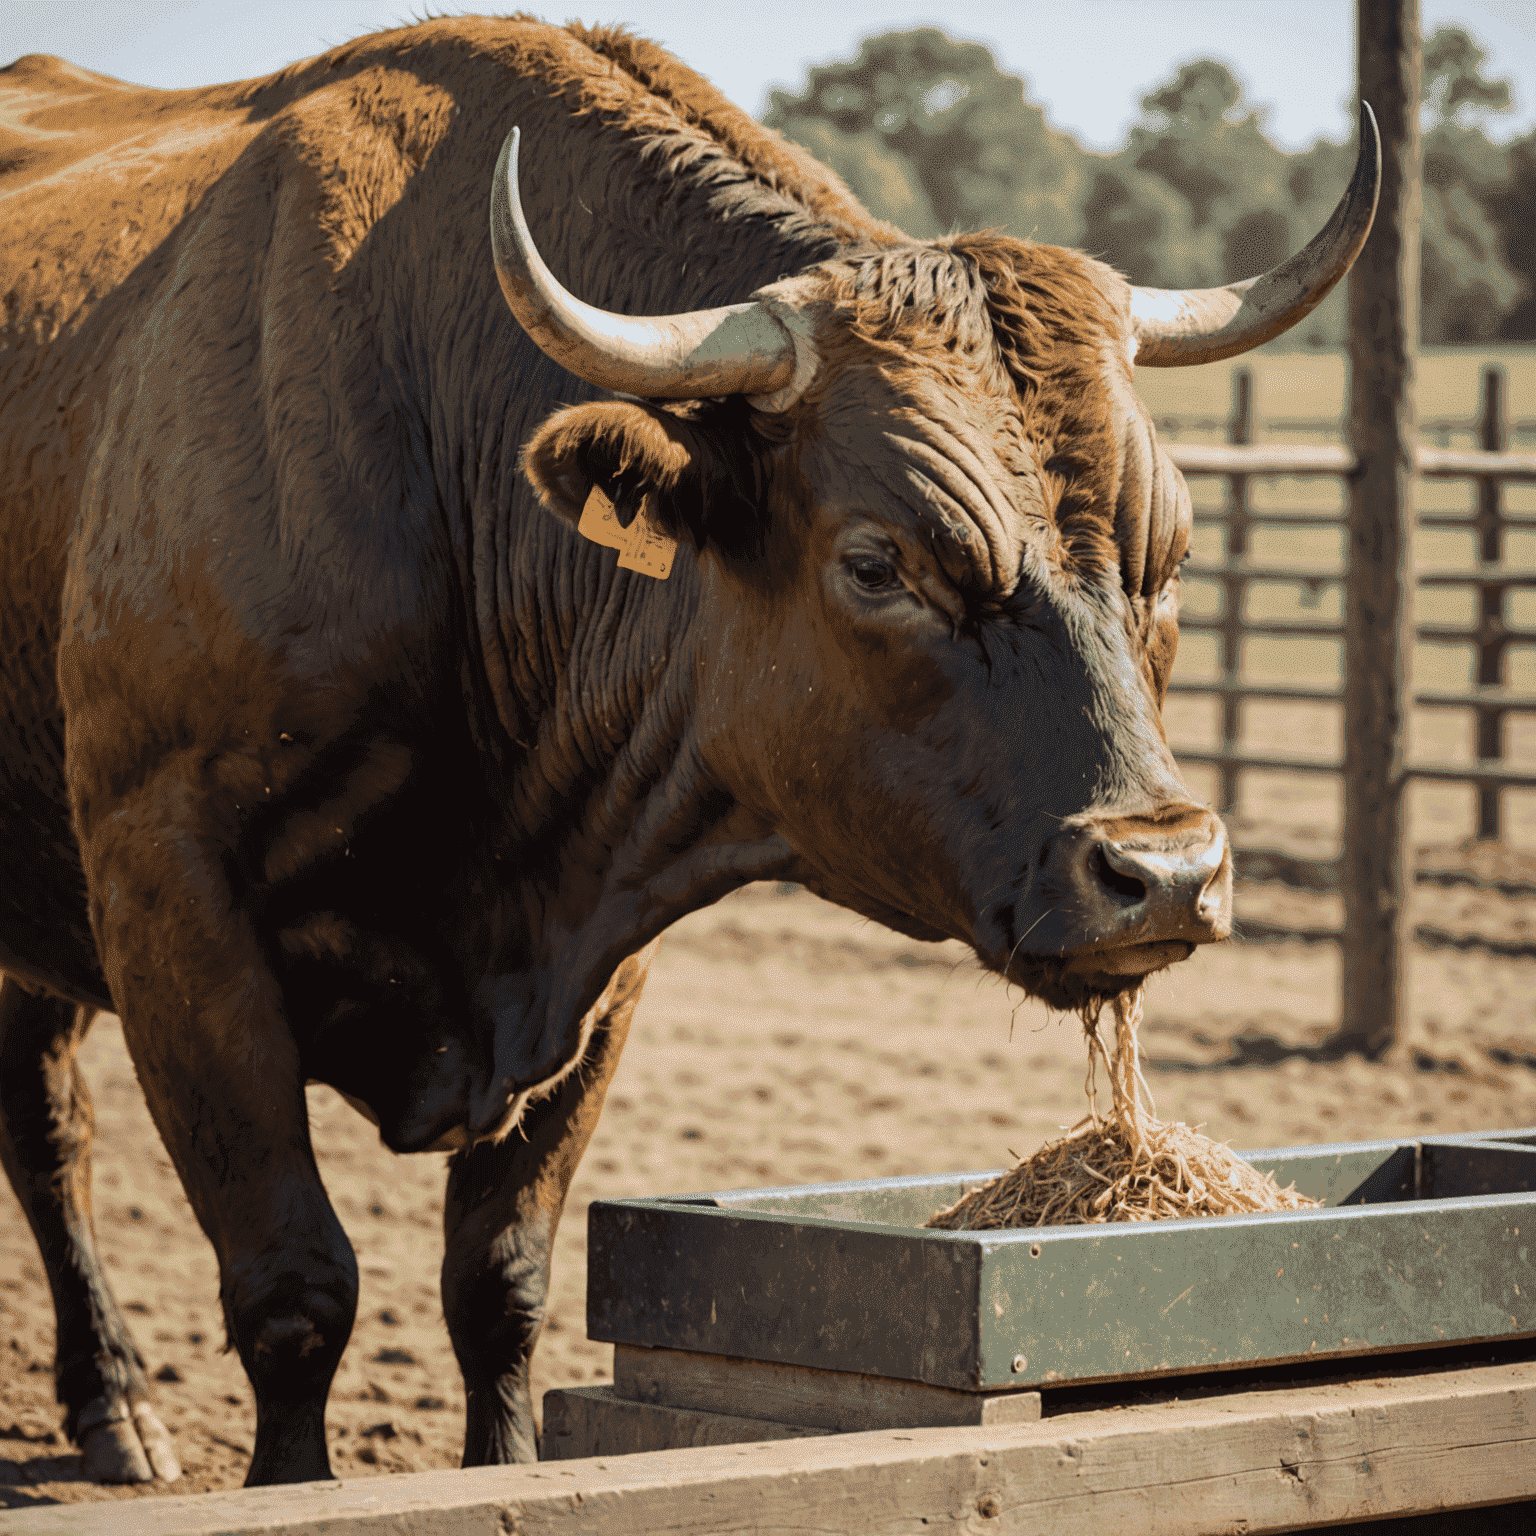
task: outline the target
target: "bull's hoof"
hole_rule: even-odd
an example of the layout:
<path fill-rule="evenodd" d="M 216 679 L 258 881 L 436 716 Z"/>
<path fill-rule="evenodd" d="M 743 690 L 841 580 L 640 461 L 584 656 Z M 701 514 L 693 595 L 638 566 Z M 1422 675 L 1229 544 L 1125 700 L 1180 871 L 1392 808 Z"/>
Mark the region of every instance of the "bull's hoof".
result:
<path fill-rule="evenodd" d="M 99 1483 L 137 1483 L 157 1479 L 171 1483 L 182 1475 L 167 1429 L 145 1402 L 134 1405 L 130 1410 L 126 1405 L 100 1397 L 82 1412 L 79 1438 L 82 1450 L 82 1473 L 87 1480 Z"/>

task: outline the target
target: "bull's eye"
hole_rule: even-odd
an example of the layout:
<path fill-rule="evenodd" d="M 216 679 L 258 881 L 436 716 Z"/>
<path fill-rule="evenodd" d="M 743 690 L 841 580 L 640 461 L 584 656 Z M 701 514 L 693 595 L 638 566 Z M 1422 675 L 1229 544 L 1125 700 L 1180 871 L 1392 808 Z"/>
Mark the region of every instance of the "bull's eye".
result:
<path fill-rule="evenodd" d="M 855 581 L 866 590 L 877 591 L 887 590 L 899 584 L 896 570 L 890 562 L 873 556 L 858 556 L 847 562 Z"/>

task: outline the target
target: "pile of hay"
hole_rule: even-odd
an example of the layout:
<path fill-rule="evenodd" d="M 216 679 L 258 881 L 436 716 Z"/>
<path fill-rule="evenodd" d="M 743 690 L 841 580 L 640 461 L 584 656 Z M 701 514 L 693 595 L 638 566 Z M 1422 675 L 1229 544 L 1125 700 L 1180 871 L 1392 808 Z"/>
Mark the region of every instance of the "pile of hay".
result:
<path fill-rule="evenodd" d="M 930 1229 L 975 1230 L 1120 1221 L 1141 1221 L 1301 1209 L 1319 1204 L 1297 1194 L 1293 1186 L 1281 1189 L 1270 1174 L 1261 1174 L 1227 1148 L 1186 1125 L 1157 1120 L 1140 1064 L 1137 1034 L 1142 1012 L 1142 994 L 1139 990 L 1114 1000 L 1115 1038 L 1112 1053 L 1099 1034 L 1100 1006 L 1087 1007 L 1081 1014 L 1090 1058 L 1086 1085 L 1090 1113 L 1063 1137 L 1047 1144 L 995 1181 L 972 1191 L 925 1223 Z M 1108 1116 L 1099 1115 L 1096 1079 L 1101 1059 L 1110 1081 L 1112 1102 Z"/>

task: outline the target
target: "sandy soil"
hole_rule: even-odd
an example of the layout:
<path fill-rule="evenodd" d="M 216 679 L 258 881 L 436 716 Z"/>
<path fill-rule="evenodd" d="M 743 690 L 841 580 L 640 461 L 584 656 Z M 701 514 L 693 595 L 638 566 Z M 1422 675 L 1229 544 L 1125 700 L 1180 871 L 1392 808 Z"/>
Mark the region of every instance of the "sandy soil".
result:
<path fill-rule="evenodd" d="M 536 1390 L 608 1378 L 612 1351 L 585 1338 L 584 1209 L 592 1198 L 1001 1166 L 1082 1113 L 1084 1056 L 1077 1020 L 1057 1018 L 981 973 L 959 945 L 919 946 L 798 892 L 755 886 L 678 925 L 663 943 L 603 1120 L 576 1183 L 558 1243 L 548 1329 L 537 1356 Z M 1536 960 L 1439 945 L 1415 953 L 1412 1030 L 1388 1061 L 1221 1066 L 1245 1030 L 1301 1045 L 1323 1038 L 1333 1014 L 1338 960 L 1332 945 L 1243 943 L 1208 950 L 1151 985 L 1144 1041 L 1160 1112 L 1247 1147 L 1536 1124 Z M 343 1477 L 457 1465 L 464 1399 L 437 1300 L 443 1160 L 435 1154 L 398 1158 L 381 1147 L 372 1128 L 329 1090 L 311 1090 L 313 1132 L 328 1188 L 358 1253 L 363 1284 L 356 1329 L 330 1397 L 333 1467 Z M 253 1433 L 253 1401 L 236 1356 L 223 1353 L 214 1264 L 146 1114 L 115 1018 L 99 1019 L 84 1056 L 100 1119 L 95 1182 L 97 1227 L 113 1283 L 131 1318 L 186 1472 L 176 1493 L 235 1486 L 242 1482 Z M 51 1382 L 52 1318 L 43 1272 L 9 1188 L 0 1190 L 0 1506 L 165 1492 L 98 1488 L 79 1481 L 77 1456 L 59 1435 Z M 1462 886 L 1418 888 L 1419 922 L 1438 931 L 1530 936 L 1536 898 Z M 1336 900 L 1253 884 L 1241 893 L 1244 914 L 1330 922 Z"/>

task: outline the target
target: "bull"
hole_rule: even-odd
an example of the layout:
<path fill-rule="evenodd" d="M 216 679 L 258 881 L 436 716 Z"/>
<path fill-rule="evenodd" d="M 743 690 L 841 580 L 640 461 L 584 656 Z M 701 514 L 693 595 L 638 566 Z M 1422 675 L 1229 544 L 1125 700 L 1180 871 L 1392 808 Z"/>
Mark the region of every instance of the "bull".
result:
<path fill-rule="evenodd" d="M 1330 224 L 1300 255 L 1255 281 L 1188 293 L 1138 289 L 1089 256 L 987 233 L 920 242 L 871 217 L 832 175 L 656 48 L 620 31 L 455 18 L 371 36 L 261 80 L 197 91 L 145 91 L 35 55 L 2 72 L 0 419 L 0 839 L 0 1154 L 37 1238 L 57 1307 L 56 1390 L 91 1479 L 174 1478 L 177 1462 L 95 1251 L 88 1198 L 91 1109 L 74 1055 L 95 1010 L 115 1010 L 158 1130 L 218 1261 L 226 1327 L 255 1391 L 251 1484 L 329 1477 L 324 1402 L 355 1317 L 357 1268 L 310 1149 L 305 1082 L 339 1089 L 399 1152 L 449 1148 L 442 1303 L 467 1390 L 465 1465 L 536 1456 L 528 1377 L 564 1194 L 600 1111 L 658 936 L 675 920 L 751 880 L 788 879 L 919 940 L 963 939 L 992 972 L 1061 1008 L 1109 996 L 1229 933 L 1231 863 L 1222 823 L 1181 784 L 1160 721 L 1177 639 L 1178 569 L 1190 536 L 1189 499 L 1131 386 L 1133 365 L 1192 364 L 1238 354 L 1293 325 L 1343 276 L 1370 227 L 1380 159 L 1367 113 L 1354 178 Z M 665 581 L 575 530 L 591 507 L 675 552 Z"/>

